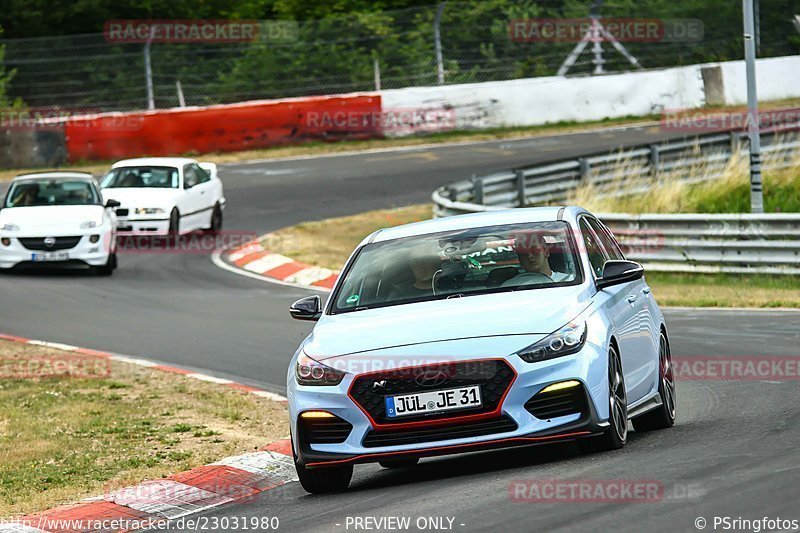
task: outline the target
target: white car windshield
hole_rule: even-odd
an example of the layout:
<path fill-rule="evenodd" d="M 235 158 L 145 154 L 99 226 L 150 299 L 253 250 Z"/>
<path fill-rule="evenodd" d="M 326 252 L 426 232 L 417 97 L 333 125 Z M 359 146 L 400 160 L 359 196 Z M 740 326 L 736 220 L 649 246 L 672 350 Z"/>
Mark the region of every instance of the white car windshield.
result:
<path fill-rule="evenodd" d="M 100 184 L 101 188 L 178 188 L 179 182 L 178 169 L 174 167 L 146 166 L 132 166 L 115 168 L 108 172 L 102 179 Z"/>
<path fill-rule="evenodd" d="M 13 182 L 5 197 L 4 208 L 18 207 L 61 205 L 101 205 L 101 200 L 95 186 L 87 180 L 73 180 L 61 178 L 43 178 L 39 179 L 26 179 Z"/>
<path fill-rule="evenodd" d="M 577 284 L 582 281 L 575 245 L 566 222 L 544 222 L 479 228 L 416 236 L 365 245 L 347 270 L 334 298 L 332 311 L 336 313 L 451 297 L 507 291 L 545 288 Z"/>

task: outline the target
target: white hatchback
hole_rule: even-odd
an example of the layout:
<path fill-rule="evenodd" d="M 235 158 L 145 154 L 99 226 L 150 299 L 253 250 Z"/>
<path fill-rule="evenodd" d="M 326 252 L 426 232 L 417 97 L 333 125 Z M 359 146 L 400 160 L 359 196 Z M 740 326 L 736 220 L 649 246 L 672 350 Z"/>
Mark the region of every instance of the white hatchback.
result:
<path fill-rule="evenodd" d="M 116 210 L 118 229 L 121 233 L 152 234 L 158 235 L 187 233 L 199 229 L 221 230 L 225 200 L 222 183 L 218 177 L 216 164 L 181 158 L 156 157 L 123 160 L 118 162 L 99 180 L 104 198 L 118 201 L 122 205 Z"/>
<path fill-rule="evenodd" d="M 110 275 L 116 267 L 116 217 L 112 209 L 119 205 L 114 200 L 104 204 L 95 179 L 91 174 L 72 172 L 45 172 L 18 176 L 11 182 L 0 209 L 0 268 L 7 269 L 20 265 L 45 264 L 49 266 L 91 266 L 101 275 Z"/>

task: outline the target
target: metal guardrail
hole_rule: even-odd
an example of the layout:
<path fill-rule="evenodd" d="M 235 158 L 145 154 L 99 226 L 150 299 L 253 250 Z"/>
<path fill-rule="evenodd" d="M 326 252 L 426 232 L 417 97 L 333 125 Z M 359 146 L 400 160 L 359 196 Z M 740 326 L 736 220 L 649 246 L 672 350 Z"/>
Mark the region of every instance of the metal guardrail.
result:
<path fill-rule="evenodd" d="M 433 192 L 434 213 L 437 217 L 515 207 L 565 203 L 573 190 L 589 181 L 602 193 L 604 187 L 621 179 L 631 181 L 646 190 L 647 183 L 668 173 L 672 177 L 686 181 L 700 181 L 692 172 L 703 166 L 703 180 L 720 176 L 735 153 L 747 155 L 745 134 L 736 132 L 710 134 L 680 141 L 628 147 L 618 150 L 512 169 L 453 183 Z M 715 272 L 800 274 L 800 214 L 645 214 L 641 215 L 599 214 L 600 218 L 610 227 L 625 248 L 627 257 L 644 263 L 650 270 Z M 788 168 L 800 146 L 799 126 L 762 133 L 763 151 L 770 168 Z"/>

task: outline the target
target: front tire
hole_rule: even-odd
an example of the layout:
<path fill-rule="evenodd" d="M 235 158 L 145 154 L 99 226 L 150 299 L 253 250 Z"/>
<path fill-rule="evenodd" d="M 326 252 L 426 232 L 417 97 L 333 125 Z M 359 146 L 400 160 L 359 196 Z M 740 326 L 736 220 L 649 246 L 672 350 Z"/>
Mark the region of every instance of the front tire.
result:
<path fill-rule="evenodd" d="M 108 257 L 106 264 L 95 268 L 95 271 L 98 276 L 110 276 L 117 267 L 117 258 L 116 253 L 111 253 Z"/>
<path fill-rule="evenodd" d="M 209 231 L 217 232 L 221 230 L 223 226 L 223 212 L 221 206 L 218 204 L 216 204 L 213 209 L 210 222 Z"/>
<path fill-rule="evenodd" d="M 612 345 L 609 349 L 608 358 L 609 417 L 610 426 L 603 435 L 579 440 L 578 444 L 582 451 L 590 453 L 609 451 L 623 448 L 627 441 L 627 398 L 620 356 L 616 348 Z"/>
<path fill-rule="evenodd" d="M 676 398 L 673 365 L 668 340 L 663 330 L 660 336 L 659 353 L 659 363 L 660 370 L 659 393 L 662 405 L 632 420 L 633 426 L 637 432 L 641 432 L 668 428 L 673 426 L 676 418 Z"/>
<path fill-rule="evenodd" d="M 180 215 L 176 208 L 171 211 L 168 232 L 169 235 L 179 235 L 180 231 Z"/>
<path fill-rule="evenodd" d="M 303 489 L 312 494 L 317 494 L 343 491 L 348 487 L 352 477 L 353 471 L 353 464 L 346 465 L 327 467 L 315 469 L 307 469 L 295 461 L 295 465 L 299 480 Z"/>

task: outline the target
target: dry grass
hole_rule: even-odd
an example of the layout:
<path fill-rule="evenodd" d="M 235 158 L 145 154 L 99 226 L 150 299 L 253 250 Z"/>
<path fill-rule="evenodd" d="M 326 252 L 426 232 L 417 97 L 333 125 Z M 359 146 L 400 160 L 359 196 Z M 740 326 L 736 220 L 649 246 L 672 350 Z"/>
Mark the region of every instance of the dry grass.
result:
<path fill-rule="evenodd" d="M 280 230 L 268 236 L 264 245 L 273 252 L 289 256 L 297 260 L 308 264 L 322 266 L 336 270 L 340 269 L 351 253 L 364 237 L 380 229 L 428 219 L 432 218 L 432 205 L 424 204 L 385 210 L 372 211 L 356 215 L 329 219 L 321 221 L 303 223 Z"/>
<path fill-rule="evenodd" d="M 594 212 L 647 213 L 745 212 L 749 210 L 749 167 L 747 159 L 738 155 L 730 159 L 718 177 L 716 169 L 703 162 L 691 165 L 680 172 L 664 172 L 655 180 L 649 177 L 631 179 L 630 175 L 644 175 L 643 167 L 640 163 L 624 159 L 620 160 L 612 170 L 614 178 L 609 182 L 598 185 L 590 181 L 573 191 L 567 200 L 570 204 L 582 206 Z M 786 157 L 790 158 L 791 166 L 786 169 L 766 171 L 763 179 L 767 212 L 790 212 L 800 210 L 800 202 L 796 191 L 800 191 L 800 177 L 795 169 L 800 167 L 800 150 L 788 153 L 770 154 L 764 158 L 764 166 L 769 167 L 773 162 Z M 688 175 L 690 180 L 683 179 Z"/>
<path fill-rule="evenodd" d="M 224 456 L 252 451 L 287 435 L 285 406 L 235 390 L 125 363 L 112 362 L 108 376 L 81 379 L 65 377 L 11 379 L 6 373 L 0 381 L 0 516 L 9 516 L 38 511 L 86 497 L 101 495 L 111 488 L 126 486 L 148 479 L 156 479 L 217 460 Z M 69 353 L 47 348 L 0 341 L 0 358 L 23 360 L 44 356 L 59 359 L 71 357 Z"/>

